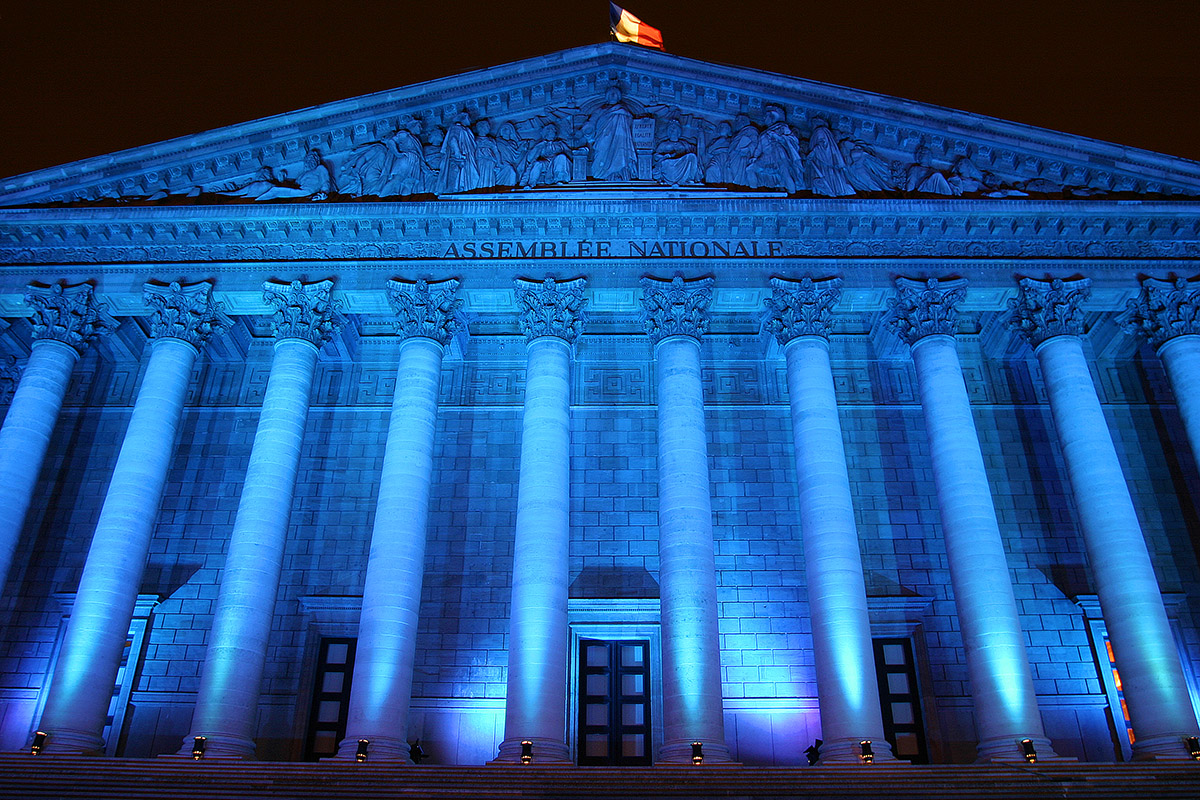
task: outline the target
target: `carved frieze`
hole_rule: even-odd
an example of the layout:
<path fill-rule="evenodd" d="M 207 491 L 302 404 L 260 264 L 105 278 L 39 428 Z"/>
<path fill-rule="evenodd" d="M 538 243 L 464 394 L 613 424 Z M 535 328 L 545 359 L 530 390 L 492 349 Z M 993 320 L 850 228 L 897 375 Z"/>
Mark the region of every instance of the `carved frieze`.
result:
<path fill-rule="evenodd" d="M 20 372 L 16 357 L 10 355 L 0 359 L 0 403 L 8 403 L 11 399 L 19 382 Z"/>
<path fill-rule="evenodd" d="M 710 277 L 687 280 L 678 274 L 671 279 L 662 279 L 648 276 L 641 279 L 643 294 L 641 300 L 643 325 L 653 344 L 669 336 L 683 335 L 699 339 L 707 330 L 710 317 L 709 309 L 712 301 L 714 280 Z"/>
<path fill-rule="evenodd" d="M 529 341 L 542 336 L 550 336 L 560 338 L 572 343 L 579 337 L 586 319 L 584 289 L 587 283 L 583 277 L 561 282 L 547 276 L 543 281 L 533 281 L 520 278 L 515 279 L 517 301 L 520 308 L 519 323 L 521 330 Z"/>
<path fill-rule="evenodd" d="M 1018 282 L 1018 297 L 1009 301 L 1009 308 L 1012 314 L 1011 325 L 1034 347 L 1056 335 L 1083 335 L 1083 319 L 1080 305 L 1090 294 L 1091 279 L 1081 278 L 1068 280 L 1054 279 L 1047 281 L 1021 277 Z"/>
<path fill-rule="evenodd" d="M 806 276 L 797 281 L 779 278 L 771 278 L 772 297 L 765 301 L 768 314 L 764 324 L 767 330 L 774 335 L 781 345 L 799 336 L 814 335 L 828 338 L 833 328 L 833 309 L 840 300 L 842 280 L 836 277 L 816 280 Z"/>
<path fill-rule="evenodd" d="M 169 284 L 145 283 L 143 294 L 145 303 L 152 309 L 150 320 L 152 339 L 178 338 L 200 349 L 214 336 L 232 325 L 232 320 L 224 313 L 222 305 L 214 300 L 212 294 L 213 285 L 209 280 L 185 285 L 175 281 Z"/>
<path fill-rule="evenodd" d="M 387 284 L 388 300 L 396 315 L 396 330 L 403 338 L 420 337 L 432 339 L 445 346 L 463 326 L 460 312 L 463 302 L 455 296 L 460 282 L 455 277 L 431 283 L 423 279 L 412 282 L 390 279 Z"/>
<path fill-rule="evenodd" d="M 958 306 L 965 299 L 967 284 L 965 279 L 944 279 L 930 278 L 923 281 L 898 276 L 895 280 L 897 296 L 888 300 L 890 312 L 887 318 L 889 326 L 909 345 L 915 344 L 921 338 L 932 335 L 956 335 L 958 328 Z"/>
<path fill-rule="evenodd" d="M 344 326 L 346 320 L 331 300 L 332 279 L 306 284 L 299 281 L 288 282 L 268 281 L 263 284 L 264 299 L 274 310 L 271 319 L 273 333 L 277 339 L 299 338 L 307 340 L 319 348 L 330 341 Z"/>
<path fill-rule="evenodd" d="M 1146 277 L 1141 282 L 1141 292 L 1137 298 L 1128 301 L 1127 308 L 1121 319 L 1128 331 L 1144 337 L 1156 348 L 1172 338 L 1183 335 L 1200 334 L 1200 281 L 1191 281 L 1181 276 L 1172 281 Z"/>
<path fill-rule="evenodd" d="M 55 283 L 50 286 L 31 284 L 26 288 L 25 301 L 33 310 L 32 322 L 35 339 L 53 339 L 69 345 L 82 354 L 89 344 L 98 337 L 113 332 L 119 324 L 108 312 L 107 305 L 97 302 L 92 284 L 84 283 L 72 286 Z"/>

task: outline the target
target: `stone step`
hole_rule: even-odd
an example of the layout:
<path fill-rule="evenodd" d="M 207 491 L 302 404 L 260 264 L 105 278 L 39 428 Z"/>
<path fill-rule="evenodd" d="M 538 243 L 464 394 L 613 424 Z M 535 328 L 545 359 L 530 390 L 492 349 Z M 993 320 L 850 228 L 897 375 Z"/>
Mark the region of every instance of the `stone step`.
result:
<path fill-rule="evenodd" d="M 954 800 L 970 798 L 1063 798 L 1163 800 L 1200 798 L 1200 766 L 1192 762 L 1106 765 L 1079 764 L 1034 766 L 1006 765 L 870 766 L 770 768 L 721 766 L 620 768 L 586 767 L 456 767 L 337 763 L 300 764 L 207 760 L 203 761 L 111 759 L 67 756 L 0 754 L 0 797 L 25 799 L 150 800 L 204 798 L 208 800 L 309 800 L 376 800 L 411 797 L 450 798 L 609 798 L 625 800 L 660 798 L 806 798 L 914 800 Z"/>

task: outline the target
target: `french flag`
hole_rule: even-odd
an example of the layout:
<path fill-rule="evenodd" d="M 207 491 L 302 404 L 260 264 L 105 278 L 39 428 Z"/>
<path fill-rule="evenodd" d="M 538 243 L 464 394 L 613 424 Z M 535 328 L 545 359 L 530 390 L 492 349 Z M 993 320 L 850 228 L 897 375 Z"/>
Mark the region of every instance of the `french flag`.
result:
<path fill-rule="evenodd" d="M 662 35 L 660 30 L 647 25 L 628 11 L 610 2 L 610 27 L 617 41 L 636 44 L 657 49 L 664 50 Z"/>

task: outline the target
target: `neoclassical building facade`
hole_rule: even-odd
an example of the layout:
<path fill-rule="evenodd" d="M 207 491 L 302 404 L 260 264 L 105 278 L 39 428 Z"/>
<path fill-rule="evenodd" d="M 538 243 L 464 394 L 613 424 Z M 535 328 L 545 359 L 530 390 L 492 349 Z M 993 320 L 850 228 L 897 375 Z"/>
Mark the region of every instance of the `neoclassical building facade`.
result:
<path fill-rule="evenodd" d="M 821 763 L 1170 759 L 1200 750 L 1200 164 L 830 85 L 606 43 L 274 117 L 0 181 L 0 748 L 109 755 L 403 761 L 422 753 L 435 764 Z"/>

